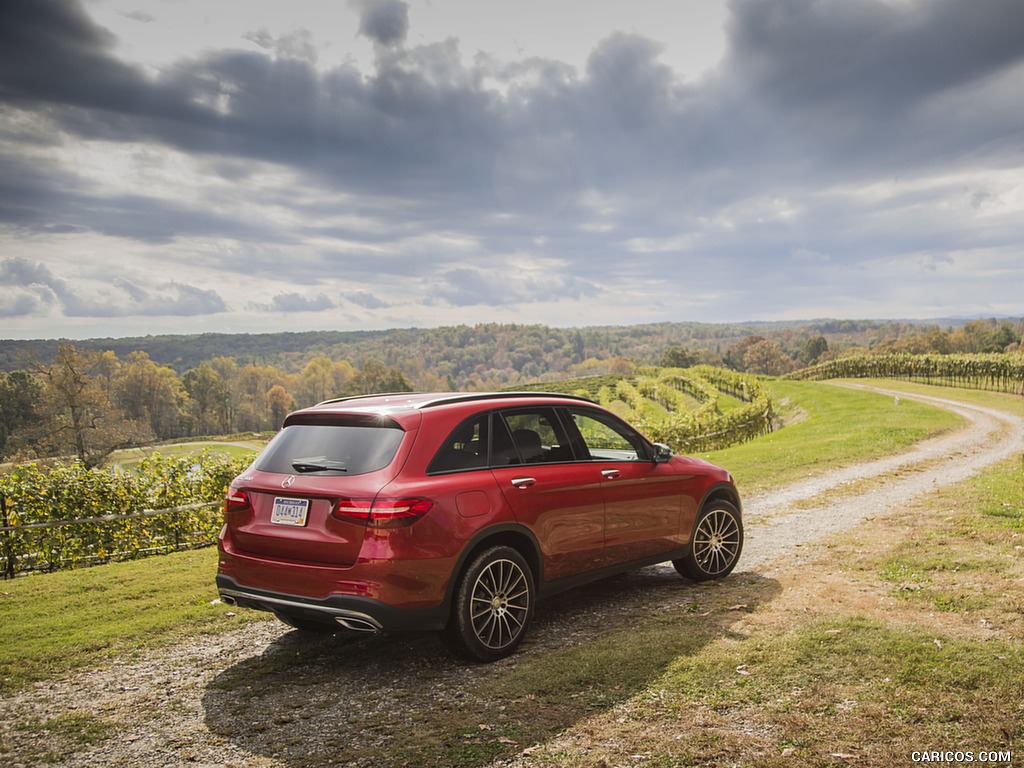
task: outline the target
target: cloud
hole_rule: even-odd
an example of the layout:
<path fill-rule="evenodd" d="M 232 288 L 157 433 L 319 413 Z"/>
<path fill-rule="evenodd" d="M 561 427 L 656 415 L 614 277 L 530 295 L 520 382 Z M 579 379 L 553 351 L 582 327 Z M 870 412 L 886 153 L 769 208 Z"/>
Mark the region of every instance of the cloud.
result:
<path fill-rule="evenodd" d="M 117 14 L 127 18 L 144 24 L 153 23 L 156 19 L 152 14 L 143 11 L 135 10 L 130 11 L 121 11 Z"/>
<path fill-rule="evenodd" d="M 727 318 L 774 311 L 794 261 L 823 286 L 842 285 L 836 275 L 873 259 L 900 259 L 977 248 L 1012 251 L 1021 240 L 1019 95 L 1024 85 L 1024 4 L 997 0 L 868 0 L 854 2 L 732 0 L 726 53 L 716 68 L 686 81 L 662 61 L 660 44 L 635 34 L 616 33 L 596 42 L 584 68 L 537 57 L 504 63 L 484 54 L 466 58 L 456 37 L 413 45 L 408 4 L 394 0 L 353 0 L 361 35 L 374 43 L 373 69 L 317 68 L 314 33 L 299 28 L 282 35 L 259 27 L 244 34 L 250 49 L 236 50 L 238 39 L 157 70 L 130 63 L 111 34 L 94 23 L 77 1 L 35 0 L 6 6 L 0 36 L 0 223 L 34 256 L 50 244 L 92 235 L 197 267 L 192 283 L 273 276 L 276 295 L 266 307 L 281 314 L 325 311 L 344 302 L 391 317 L 420 317 L 412 303 L 433 295 L 437 304 L 482 313 L 490 308 L 591 301 L 661 280 L 669 294 L 711 293 L 728 281 L 735 297 Z M 85 282 L 40 273 L 40 259 L 4 268 L 34 283 L 9 283 L 2 307 L 13 313 L 118 314 L 230 312 L 219 294 L 152 274 L 145 279 Z M 326 274 L 344 274 L 353 290 L 310 294 Z M 167 172 L 153 175 L 127 148 L 162 158 Z M 621 304 L 645 304 L 645 287 Z M 395 283 L 429 288 L 395 292 Z"/>
<path fill-rule="evenodd" d="M 243 34 L 243 39 L 249 40 L 261 48 L 273 52 L 278 56 L 305 60 L 315 64 L 318 58 L 317 51 L 312 35 L 308 30 L 298 29 L 275 38 L 265 27 Z"/>
<path fill-rule="evenodd" d="M 382 309 L 391 306 L 389 303 L 368 292 L 361 291 L 359 292 L 349 293 L 345 295 L 346 299 L 351 302 L 366 309 Z"/>
<path fill-rule="evenodd" d="M 274 297 L 268 309 L 277 312 L 289 313 L 298 312 L 319 312 L 335 308 L 336 304 L 325 294 L 321 293 L 314 297 L 308 297 L 295 293 L 281 293 Z"/>
<path fill-rule="evenodd" d="M 376 43 L 386 46 L 402 43 L 407 36 L 409 23 L 408 18 L 408 4 L 399 0 L 354 0 L 353 4 L 361 13 L 359 32 Z"/>
<path fill-rule="evenodd" d="M 151 289 L 141 287 L 122 277 L 117 277 L 95 284 L 91 292 L 70 286 L 66 280 L 56 277 L 46 265 L 15 257 L 0 262 L 0 280 L 7 289 L 0 302 L 7 313 L 25 315 L 46 313 L 52 307 L 59 306 L 64 316 L 71 318 L 110 318 L 140 316 L 193 316 L 219 313 L 229 310 L 227 305 L 215 290 L 204 289 L 174 281 L 164 282 Z"/>
<path fill-rule="evenodd" d="M 435 281 L 431 294 L 456 307 L 473 306 L 502 306 L 577 299 L 596 296 L 601 292 L 598 286 L 583 279 L 556 273 L 543 277 L 518 275 L 503 271 L 490 273 L 472 268 L 457 268 L 447 272 Z"/>

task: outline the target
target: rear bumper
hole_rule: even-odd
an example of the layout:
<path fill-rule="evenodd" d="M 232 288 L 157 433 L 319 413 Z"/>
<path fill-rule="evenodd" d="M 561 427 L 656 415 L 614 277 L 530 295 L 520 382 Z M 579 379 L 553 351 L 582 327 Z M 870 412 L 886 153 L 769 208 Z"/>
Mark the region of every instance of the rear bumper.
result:
<path fill-rule="evenodd" d="M 323 598 L 315 598 L 278 592 L 241 585 L 226 574 L 217 574 L 216 581 L 221 599 L 227 604 L 289 615 L 295 617 L 329 624 L 333 623 L 344 629 L 367 632 L 383 631 L 440 630 L 446 625 L 448 616 L 447 604 L 443 603 L 433 608 L 398 608 L 371 598 L 336 594 Z"/>

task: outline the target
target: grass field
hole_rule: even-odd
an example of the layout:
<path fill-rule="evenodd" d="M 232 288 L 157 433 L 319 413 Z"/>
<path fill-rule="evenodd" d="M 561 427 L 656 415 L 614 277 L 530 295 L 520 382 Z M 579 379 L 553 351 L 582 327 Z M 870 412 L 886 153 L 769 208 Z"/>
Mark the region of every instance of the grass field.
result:
<path fill-rule="evenodd" d="M 893 397 L 826 384 L 776 380 L 768 383 L 774 397 L 790 425 L 750 442 L 701 456 L 730 469 L 743 493 L 756 492 L 873 457 L 896 453 L 923 439 L 958 427 L 962 421 L 955 414 L 905 399 L 897 405 Z"/>
<path fill-rule="evenodd" d="M 0 581 L 0 693 L 80 667 L 99 664 L 117 655 L 141 653 L 191 635 L 223 631 L 247 621 L 263 618 L 254 612 L 241 612 L 235 617 L 219 602 L 213 584 L 216 567 L 216 549 L 208 548 L 95 567 L 19 578 L 12 581 Z"/>
<path fill-rule="evenodd" d="M 229 442 L 221 440 L 200 440 L 148 447 L 127 449 L 116 452 L 111 456 L 108 463 L 126 469 L 130 469 L 147 456 L 156 453 L 166 456 L 183 456 L 201 453 L 205 450 L 223 454 L 231 458 L 251 457 L 265 445 L 266 440 L 254 438 Z"/>

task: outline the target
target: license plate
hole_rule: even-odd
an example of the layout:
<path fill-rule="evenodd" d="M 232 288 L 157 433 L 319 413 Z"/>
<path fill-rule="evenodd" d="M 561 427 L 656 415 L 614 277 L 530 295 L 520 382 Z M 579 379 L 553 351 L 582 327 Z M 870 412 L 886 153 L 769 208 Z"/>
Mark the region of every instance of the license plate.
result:
<path fill-rule="evenodd" d="M 299 527 L 306 526 L 309 506 L 309 500 L 277 497 L 274 501 L 271 517 L 271 524 Z"/>

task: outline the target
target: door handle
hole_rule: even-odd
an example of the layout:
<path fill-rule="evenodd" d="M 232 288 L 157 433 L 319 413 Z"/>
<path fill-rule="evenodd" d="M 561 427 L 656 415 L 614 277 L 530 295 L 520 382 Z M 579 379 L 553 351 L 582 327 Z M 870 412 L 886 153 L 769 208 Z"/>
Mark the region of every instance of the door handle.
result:
<path fill-rule="evenodd" d="M 618 479 L 621 475 L 620 470 L 614 469 L 605 469 L 600 473 L 607 479 Z"/>
<path fill-rule="evenodd" d="M 518 477 L 511 480 L 512 485 L 520 489 L 524 489 L 533 486 L 536 482 L 535 478 L 529 477 Z"/>

